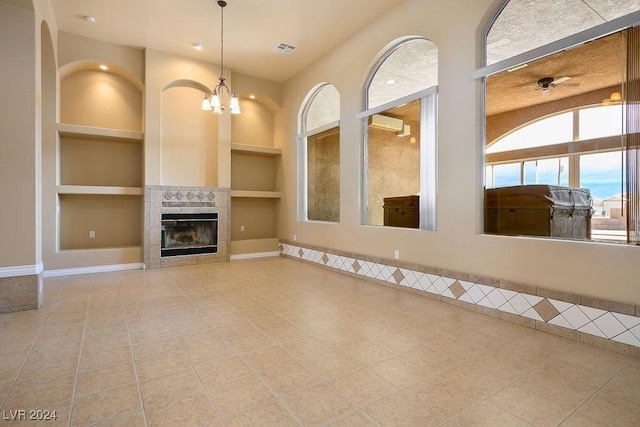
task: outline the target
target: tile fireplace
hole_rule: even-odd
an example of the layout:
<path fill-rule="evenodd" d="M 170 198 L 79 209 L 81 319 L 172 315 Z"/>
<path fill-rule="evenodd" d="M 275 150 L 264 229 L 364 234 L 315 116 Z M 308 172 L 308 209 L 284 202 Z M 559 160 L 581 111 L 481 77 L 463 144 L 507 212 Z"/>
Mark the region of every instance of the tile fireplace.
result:
<path fill-rule="evenodd" d="M 230 190 L 225 188 L 202 187 L 145 186 L 145 222 L 144 261 L 147 268 L 171 267 L 175 266 L 228 261 L 230 256 Z"/>

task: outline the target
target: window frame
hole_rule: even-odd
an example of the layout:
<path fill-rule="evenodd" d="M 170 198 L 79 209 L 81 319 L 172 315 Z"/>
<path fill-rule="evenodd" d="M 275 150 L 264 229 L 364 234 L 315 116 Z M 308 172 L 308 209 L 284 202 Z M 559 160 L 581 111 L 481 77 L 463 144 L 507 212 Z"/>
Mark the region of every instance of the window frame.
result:
<path fill-rule="evenodd" d="M 341 220 L 335 221 L 311 220 L 308 217 L 308 192 L 307 143 L 309 137 L 320 134 L 336 127 L 340 133 L 340 120 L 338 119 L 309 130 L 306 127 L 307 115 L 314 101 L 319 93 L 326 87 L 330 85 L 335 88 L 334 84 L 326 82 L 315 86 L 308 94 L 299 116 L 299 126 L 300 132 L 296 137 L 298 148 L 297 166 L 298 186 L 298 199 L 297 220 L 301 222 L 310 222 L 332 224 L 339 224 Z"/>

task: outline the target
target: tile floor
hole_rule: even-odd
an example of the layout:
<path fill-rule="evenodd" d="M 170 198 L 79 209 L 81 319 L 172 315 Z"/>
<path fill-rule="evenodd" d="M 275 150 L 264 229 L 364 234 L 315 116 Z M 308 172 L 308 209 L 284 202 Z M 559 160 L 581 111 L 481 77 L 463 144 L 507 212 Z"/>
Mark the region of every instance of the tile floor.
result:
<path fill-rule="evenodd" d="M 0 425 L 215 426 L 377 426 L 532 426 L 640 426 L 640 361 L 497 320 L 430 299 L 346 276 L 317 266 L 281 257 L 201 266 L 101 274 L 45 279 L 45 302 L 40 310 L 0 315 Z M 55 410 L 56 421 L 19 420 L 22 411 L 37 418 Z"/>

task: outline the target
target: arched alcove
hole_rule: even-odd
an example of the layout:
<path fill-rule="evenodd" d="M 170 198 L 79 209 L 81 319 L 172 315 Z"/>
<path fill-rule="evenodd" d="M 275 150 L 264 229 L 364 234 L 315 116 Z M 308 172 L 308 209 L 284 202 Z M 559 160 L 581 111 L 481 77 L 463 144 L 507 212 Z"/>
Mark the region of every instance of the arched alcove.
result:
<path fill-rule="evenodd" d="M 65 65 L 60 70 L 60 121 L 63 123 L 122 130 L 142 131 L 142 116 L 143 88 L 141 83 L 129 73 L 118 67 L 94 61 L 80 61 Z M 100 69 L 101 65 L 108 69 Z"/>
<path fill-rule="evenodd" d="M 218 182 L 218 117 L 214 115 L 208 110 L 201 110 L 199 106 L 204 92 L 210 91 L 203 85 L 191 80 L 178 80 L 166 85 L 162 91 L 161 101 L 162 105 L 161 125 L 162 129 L 161 136 L 161 185 L 216 187 Z"/>

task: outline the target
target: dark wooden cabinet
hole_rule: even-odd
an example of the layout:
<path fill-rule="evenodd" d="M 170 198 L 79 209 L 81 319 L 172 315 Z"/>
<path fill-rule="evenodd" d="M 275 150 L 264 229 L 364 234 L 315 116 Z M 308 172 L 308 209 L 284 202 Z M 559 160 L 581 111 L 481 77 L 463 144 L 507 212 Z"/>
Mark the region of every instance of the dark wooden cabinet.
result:
<path fill-rule="evenodd" d="M 405 196 L 384 198 L 384 225 L 386 226 L 410 228 L 419 228 L 419 196 L 415 195 Z"/>
<path fill-rule="evenodd" d="M 592 202 L 589 189 L 574 188 L 545 185 L 525 185 L 490 189 L 485 190 L 485 233 L 492 234 L 536 236 L 543 236 L 576 239 L 591 239 L 591 229 Z"/>

